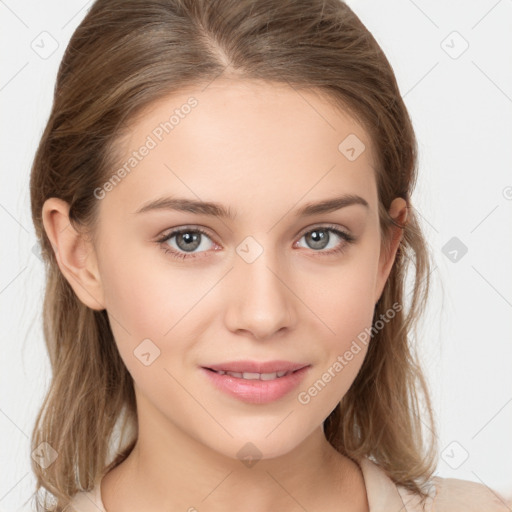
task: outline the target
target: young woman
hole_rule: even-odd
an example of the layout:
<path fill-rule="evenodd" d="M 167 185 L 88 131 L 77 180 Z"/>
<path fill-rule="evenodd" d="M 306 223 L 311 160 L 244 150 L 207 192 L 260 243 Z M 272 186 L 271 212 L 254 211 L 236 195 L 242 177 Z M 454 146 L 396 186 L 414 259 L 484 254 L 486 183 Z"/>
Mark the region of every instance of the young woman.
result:
<path fill-rule="evenodd" d="M 507 510 L 503 501 L 482 484 L 432 477 L 437 461 L 434 423 L 427 387 L 409 337 L 428 296 L 429 255 L 411 201 L 417 163 L 415 135 L 390 65 L 373 37 L 352 11 L 340 0 L 97 0 L 73 35 L 59 69 L 53 108 L 34 161 L 31 178 L 32 217 L 47 265 L 44 330 L 54 376 L 33 432 L 33 466 L 41 499 L 38 510 L 128 512 L 261 510 L 342 512 Z M 406 271 L 416 272 L 411 297 L 404 294 Z"/>

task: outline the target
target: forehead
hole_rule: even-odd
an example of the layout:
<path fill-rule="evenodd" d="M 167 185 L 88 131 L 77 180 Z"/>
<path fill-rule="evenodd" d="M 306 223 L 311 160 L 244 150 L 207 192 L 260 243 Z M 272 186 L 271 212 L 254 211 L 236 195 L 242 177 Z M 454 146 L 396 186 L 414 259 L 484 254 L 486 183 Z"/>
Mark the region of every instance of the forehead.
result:
<path fill-rule="evenodd" d="M 130 125 L 128 133 L 119 146 L 123 156 L 116 169 L 111 169 L 108 178 L 124 165 L 124 176 L 108 193 L 109 202 L 117 202 L 117 206 L 133 213 L 143 202 L 166 194 L 195 199 L 219 201 L 231 206 L 238 212 L 250 203 L 253 207 L 267 207 L 321 199 L 341 193 L 361 194 L 371 204 L 376 196 L 372 142 L 363 127 L 318 91 L 260 81 L 226 80 L 218 79 L 206 87 L 190 87 L 169 95 L 144 110 Z"/>

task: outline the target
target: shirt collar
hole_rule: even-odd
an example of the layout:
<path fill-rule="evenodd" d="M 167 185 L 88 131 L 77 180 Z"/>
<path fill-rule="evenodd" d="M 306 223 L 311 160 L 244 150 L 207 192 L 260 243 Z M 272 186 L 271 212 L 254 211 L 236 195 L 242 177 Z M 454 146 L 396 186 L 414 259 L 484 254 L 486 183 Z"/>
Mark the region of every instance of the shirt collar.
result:
<path fill-rule="evenodd" d="M 361 469 L 365 484 L 370 512 L 398 512 L 406 510 L 404 503 L 398 490 L 396 485 L 380 467 L 367 457 L 364 457 L 357 461 Z"/>

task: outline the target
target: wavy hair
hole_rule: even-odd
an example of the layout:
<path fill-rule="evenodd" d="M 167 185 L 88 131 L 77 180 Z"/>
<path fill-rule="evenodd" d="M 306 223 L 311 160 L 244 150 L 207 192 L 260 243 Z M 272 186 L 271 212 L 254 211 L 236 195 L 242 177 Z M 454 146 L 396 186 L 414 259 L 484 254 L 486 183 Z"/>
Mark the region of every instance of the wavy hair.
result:
<path fill-rule="evenodd" d="M 378 43 L 351 9 L 340 0 L 114 0 L 96 0 L 72 36 L 59 67 L 51 111 L 33 161 L 30 182 L 31 214 L 45 264 L 46 282 L 43 310 L 43 331 L 52 371 L 51 382 L 35 423 L 31 439 L 32 451 L 46 443 L 59 455 L 46 469 L 31 459 L 36 481 L 37 510 L 62 512 L 75 492 L 91 489 L 97 478 L 127 458 L 137 439 L 137 419 L 133 381 L 118 352 L 105 310 L 95 311 L 82 304 L 62 274 L 42 222 L 42 208 L 46 199 L 57 196 L 69 204 L 70 223 L 85 233 L 93 233 L 98 219 L 98 203 L 93 191 L 108 179 L 108 170 L 114 168 L 120 155 L 116 145 L 132 121 L 154 102 L 185 87 L 206 84 L 219 77 L 262 80 L 318 92 L 360 122 L 370 136 L 375 150 L 380 226 L 383 241 L 389 243 L 393 225 L 403 230 L 395 261 L 375 311 L 374 322 L 397 304 L 404 306 L 373 335 L 363 365 L 348 392 L 324 422 L 325 436 L 340 453 L 356 459 L 365 455 L 381 466 L 393 481 L 426 498 L 426 488 L 438 462 L 435 428 L 428 387 L 411 337 L 427 301 L 431 263 L 427 245 L 410 199 L 417 176 L 417 141 L 391 66 Z M 408 214 L 406 225 L 397 225 L 387 212 L 395 196 L 407 200 Z M 406 309 L 405 278 L 413 263 L 414 277 L 409 304 Z"/>

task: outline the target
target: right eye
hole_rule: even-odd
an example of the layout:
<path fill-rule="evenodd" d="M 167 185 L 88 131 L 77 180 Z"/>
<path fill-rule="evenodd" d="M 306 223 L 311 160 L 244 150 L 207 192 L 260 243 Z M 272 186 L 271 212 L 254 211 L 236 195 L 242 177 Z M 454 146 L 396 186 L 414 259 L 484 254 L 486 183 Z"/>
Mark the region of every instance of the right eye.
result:
<path fill-rule="evenodd" d="M 168 253 L 172 257 L 180 259 L 195 258 L 194 251 L 202 246 L 204 247 L 203 241 L 204 237 L 211 241 L 211 239 L 205 231 L 199 228 L 181 228 L 170 232 L 156 242 L 161 246 L 165 253 Z M 169 247 L 168 241 L 173 239 L 175 239 L 174 246 Z M 201 253 L 206 251 L 197 251 Z M 204 248 L 208 251 L 208 247 Z"/>

